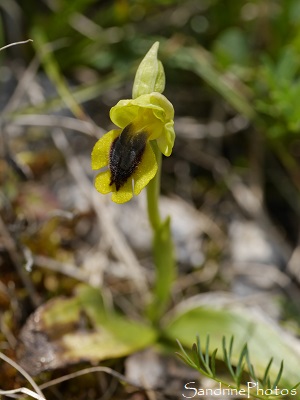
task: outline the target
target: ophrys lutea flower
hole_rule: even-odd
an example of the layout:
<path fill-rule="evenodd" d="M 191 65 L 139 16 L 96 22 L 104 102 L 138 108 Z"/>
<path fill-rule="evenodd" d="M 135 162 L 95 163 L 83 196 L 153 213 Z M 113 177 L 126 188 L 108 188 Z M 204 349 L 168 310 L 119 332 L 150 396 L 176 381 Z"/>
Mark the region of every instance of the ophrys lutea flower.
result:
<path fill-rule="evenodd" d="M 160 151 L 167 156 L 171 155 L 175 137 L 173 126 L 174 110 L 172 104 L 160 93 L 156 90 L 164 90 L 164 76 L 161 63 L 157 59 L 158 43 L 155 43 L 142 61 L 136 75 L 133 92 L 137 98 L 119 101 L 110 111 L 110 117 L 112 121 L 119 129 L 113 129 L 98 140 L 92 152 L 92 168 L 96 170 L 107 167 L 97 175 L 95 181 L 95 187 L 100 193 L 105 194 L 112 192 L 112 200 L 117 203 L 123 203 L 129 201 L 134 195 L 138 195 L 141 191 L 157 173 L 157 161 L 151 146 L 155 140 Z"/>

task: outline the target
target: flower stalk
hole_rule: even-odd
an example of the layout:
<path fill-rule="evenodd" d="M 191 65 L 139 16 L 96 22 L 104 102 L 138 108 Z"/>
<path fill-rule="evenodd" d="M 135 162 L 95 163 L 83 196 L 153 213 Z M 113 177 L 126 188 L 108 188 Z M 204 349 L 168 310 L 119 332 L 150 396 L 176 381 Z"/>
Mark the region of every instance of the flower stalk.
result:
<path fill-rule="evenodd" d="M 176 269 L 173 244 L 170 226 L 171 221 L 169 216 L 165 221 L 162 221 L 159 209 L 160 181 L 161 175 L 161 168 L 162 156 L 155 142 L 153 145 L 153 149 L 157 158 L 158 170 L 154 178 L 149 183 L 147 187 L 147 205 L 149 221 L 153 231 L 153 253 L 156 270 L 155 280 L 152 292 L 152 300 L 148 309 L 148 317 L 154 324 L 158 324 L 160 319 L 169 303 L 171 291 L 171 287 L 176 275 Z"/>
<path fill-rule="evenodd" d="M 158 148 L 157 144 L 155 142 L 152 144 L 152 148 L 156 157 L 158 168 L 157 172 L 155 176 L 149 183 L 147 187 L 147 205 L 149 221 L 151 226 L 154 231 L 158 229 L 162 223 L 160 214 L 159 209 L 159 199 L 160 189 L 161 171 L 162 157 L 161 153 Z"/>

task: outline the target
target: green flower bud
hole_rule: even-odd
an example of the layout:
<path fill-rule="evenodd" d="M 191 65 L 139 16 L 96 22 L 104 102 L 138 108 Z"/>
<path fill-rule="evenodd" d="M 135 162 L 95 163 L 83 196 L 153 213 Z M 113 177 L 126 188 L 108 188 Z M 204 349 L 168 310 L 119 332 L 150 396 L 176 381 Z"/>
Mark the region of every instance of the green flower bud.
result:
<path fill-rule="evenodd" d="M 165 76 L 164 69 L 162 64 L 157 58 L 157 54 L 159 46 L 159 42 L 155 42 L 150 49 L 141 62 L 137 70 L 133 86 L 132 97 L 134 99 L 140 96 L 145 94 L 149 94 L 153 92 L 157 92 L 162 93 L 164 89 L 165 85 Z"/>

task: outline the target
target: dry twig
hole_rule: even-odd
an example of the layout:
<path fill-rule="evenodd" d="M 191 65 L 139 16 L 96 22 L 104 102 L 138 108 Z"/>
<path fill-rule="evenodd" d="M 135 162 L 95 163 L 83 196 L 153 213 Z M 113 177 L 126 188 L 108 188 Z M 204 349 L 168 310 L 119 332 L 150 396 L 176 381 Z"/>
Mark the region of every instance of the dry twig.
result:
<path fill-rule="evenodd" d="M 29 40 L 22 41 L 11 43 L 7 45 L 0 48 L 0 52 L 1 51 L 5 49 L 16 45 L 23 44 L 30 42 L 34 42 L 33 41 L 32 39 L 27 39 Z"/>
<path fill-rule="evenodd" d="M 19 365 L 1 352 L 0 353 L 0 358 L 9 364 L 19 372 L 28 381 L 35 391 L 35 396 L 33 395 L 34 393 L 28 389 L 24 388 L 20 388 L 15 391 L 0 391 L 0 394 L 6 395 L 13 394 L 17 393 L 17 392 L 29 394 L 33 397 L 40 400 L 46 400 L 41 390 L 38 385 L 37 385 L 29 374 Z"/>

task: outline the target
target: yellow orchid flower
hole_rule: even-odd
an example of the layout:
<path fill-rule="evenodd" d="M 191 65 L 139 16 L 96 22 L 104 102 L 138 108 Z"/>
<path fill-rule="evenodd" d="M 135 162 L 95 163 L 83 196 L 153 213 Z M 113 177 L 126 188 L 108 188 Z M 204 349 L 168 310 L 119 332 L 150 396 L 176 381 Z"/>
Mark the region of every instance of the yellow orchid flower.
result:
<path fill-rule="evenodd" d="M 140 65 L 136 75 L 133 91 L 136 98 L 119 101 L 110 111 L 110 117 L 113 123 L 121 129 L 111 130 L 98 140 L 93 149 L 91 158 L 92 169 L 96 170 L 106 167 L 108 168 L 97 175 L 95 181 L 95 187 L 100 193 L 105 194 L 112 192 L 112 200 L 117 203 L 123 203 L 129 201 L 134 195 L 138 195 L 142 190 L 156 174 L 158 169 L 156 157 L 152 149 L 151 141 L 156 141 L 160 151 L 167 156 L 171 154 L 175 138 L 175 133 L 173 128 L 174 108 L 164 95 L 154 90 L 163 90 L 164 84 L 164 75 L 161 63 L 157 59 L 158 43 L 155 43 L 149 51 Z M 151 66 L 157 64 L 155 78 L 151 74 Z"/>

